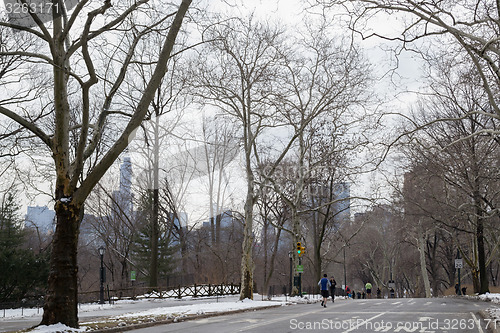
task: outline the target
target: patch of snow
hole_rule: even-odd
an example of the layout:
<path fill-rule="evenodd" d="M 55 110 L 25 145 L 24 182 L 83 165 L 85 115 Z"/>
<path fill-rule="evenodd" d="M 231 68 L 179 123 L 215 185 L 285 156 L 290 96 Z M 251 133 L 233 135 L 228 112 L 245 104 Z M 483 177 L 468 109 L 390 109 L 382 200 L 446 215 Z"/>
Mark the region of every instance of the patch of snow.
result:
<path fill-rule="evenodd" d="M 282 302 L 264 301 L 265 302 L 246 299 L 242 301 L 219 303 L 209 303 L 186 305 L 178 306 L 160 307 L 138 312 L 133 312 L 113 317 L 111 319 L 118 319 L 138 317 L 163 316 L 169 316 L 178 317 L 182 315 L 213 313 L 225 312 L 237 310 L 243 310 L 271 306 L 279 306 L 283 304 Z"/>
<path fill-rule="evenodd" d="M 479 299 L 483 300 L 484 301 L 489 301 L 496 304 L 500 304 L 500 294 L 498 293 L 485 293 L 487 294 L 479 295 Z M 492 319 L 496 319 L 498 322 L 500 319 L 500 308 L 496 307 L 494 308 L 489 308 L 486 310 L 489 314 Z"/>
<path fill-rule="evenodd" d="M 69 332 L 67 333 L 74 332 L 84 332 L 87 330 L 84 328 L 78 329 L 72 328 L 60 323 L 52 325 L 47 325 L 49 326 L 43 325 L 39 326 L 32 330 L 29 331 L 31 332 L 46 333 L 50 333 Z"/>
<path fill-rule="evenodd" d="M 492 294 L 493 293 L 485 293 L 487 294 L 479 295 L 479 298 L 484 301 L 490 301 L 497 304 L 500 304 L 500 294 L 496 293 Z"/>

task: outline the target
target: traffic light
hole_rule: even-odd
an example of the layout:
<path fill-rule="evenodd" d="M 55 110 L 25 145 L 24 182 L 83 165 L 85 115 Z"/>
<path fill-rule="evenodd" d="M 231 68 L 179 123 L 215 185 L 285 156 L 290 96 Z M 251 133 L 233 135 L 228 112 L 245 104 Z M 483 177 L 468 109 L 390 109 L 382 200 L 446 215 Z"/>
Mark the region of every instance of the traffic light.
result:
<path fill-rule="evenodd" d="M 296 245 L 297 255 L 298 253 L 299 257 L 303 255 L 305 252 L 305 247 L 302 246 L 301 242 L 297 242 Z"/>

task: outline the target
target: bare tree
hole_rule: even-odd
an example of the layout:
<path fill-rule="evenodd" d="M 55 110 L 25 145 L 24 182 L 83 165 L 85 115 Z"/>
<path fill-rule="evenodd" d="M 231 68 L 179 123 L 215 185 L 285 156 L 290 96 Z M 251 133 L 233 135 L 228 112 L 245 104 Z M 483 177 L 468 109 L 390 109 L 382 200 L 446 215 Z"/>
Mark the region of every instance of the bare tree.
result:
<path fill-rule="evenodd" d="M 123 2 L 113 7 L 110 1 L 98 2 L 89 0 L 79 2 L 71 12 L 57 12 L 56 8 L 64 8 L 64 1 L 53 1 L 53 20 L 48 23 L 41 22 L 36 13 L 30 14 L 35 23 L 35 28 L 4 22 L 0 25 L 17 30 L 36 41 L 26 49 L 2 50 L 0 56 L 23 56 L 26 64 L 35 63 L 48 74 L 43 96 L 35 103 L 34 95 L 28 88 L 37 82 L 26 75 L 28 68 L 22 68 L 23 72 L 19 72 L 26 98 L 14 97 L 4 85 L 4 100 L 0 108 L 0 113 L 17 123 L 22 129 L 31 133 L 51 154 L 55 179 L 54 195 L 57 226 L 54 234 L 49 282 L 42 323 L 47 325 L 61 322 L 71 327 L 78 327 L 77 302 L 77 254 L 78 232 L 85 201 L 95 186 L 127 145 L 131 134 L 141 123 L 165 72 L 178 34 L 191 0 L 182 0 L 179 5 L 168 6 L 164 15 L 156 15 L 148 0 Z M 137 45 L 150 34 L 154 34 L 159 29 L 168 29 L 168 35 L 163 39 L 155 70 L 149 79 L 146 89 L 136 97 L 139 101 L 135 109 L 126 108 L 117 92 L 128 82 L 133 79 L 127 70 L 132 66 L 141 66 L 134 60 Z M 47 113 L 46 125 L 33 120 Z M 100 101 L 94 98 L 100 90 L 105 92 Z M 114 72 L 116 63 L 120 63 L 118 72 Z"/>
<path fill-rule="evenodd" d="M 473 272 L 473 279 L 476 292 L 484 293 L 488 291 L 488 280 L 487 267 L 490 260 L 487 256 L 485 244 L 488 236 L 485 232 L 485 226 L 498 217 L 497 213 L 499 196 L 498 185 L 499 175 L 497 171 L 498 143 L 487 134 L 481 136 L 477 135 L 478 128 L 495 130 L 497 122 L 486 114 L 466 111 L 488 108 L 489 104 L 483 90 L 471 74 L 458 81 L 443 81 L 449 89 L 446 93 L 437 94 L 420 106 L 419 112 L 414 114 L 412 120 L 413 124 L 426 124 L 425 129 L 413 136 L 407 154 L 414 163 L 426 168 L 427 173 L 443 180 L 441 190 L 444 195 L 434 194 L 435 199 L 427 203 L 420 203 L 419 208 L 452 233 L 458 232 L 473 235 L 474 245 L 471 255 L 466 260 Z M 443 208 L 437 209 L 430 203 L 438 202 L 443 207 L 450 207 L 449 211 L 462 212 L 462 216 L 442 216 Z M 449 119 L 445 122 L 435 122 L 436 119 Z M 461 116 L 464 112 L 468 115 Z"/>
<path fill-rule="evenodd" d="M 143 124 L 139 142 L 131 145 L 131 150 L 138 152 L 147 165 L 144 172 L 151 173 L 145 177 L 151 178 L 147 186 L 152 195 L 150 220 L 151 228 L 150 249 L 151 253 L 149 273 L 149 286 L 155 289 L 158 285 L 158 255 L 159 248 L 158 241 L 159 237 L 160 203 L 160 193 L 162 164 L 161 152 L 167 144 L 168 137 L 178 125 L 181 118 L 180 112 L 184 109 L 186 99 L 181 96 L 184 86 L 184 81 L 178 71 L 180 54 L 178 53 L 169 59 L 167 75 L 161 81 L 157 88 L 149 111 L 145 118 L 148 121 Z M 142 79 L 132 82 L 131 95 L 147 88 L 149 79 L 154 71 L 154 64 L 161 51 L 161 40 L 166 37 L 161 33 L 151 37 L 141 47 L 140 57 L 142 62 L 149 65 L 136 68 L 137 77 Z M 175 113 L 168 121 L 165 115 Z M 131 108 L 136 108 L 135 101 L 130 101 L 135 104 Z"/>
<path fill-rule="evenodd" d="M 132 214 L 121 199 L 119 194 L 115 195 L 111 188 L 111 184 L 107 182 L 103 179 L 89 197 L 86 211 L 93 215 L 84 222 L 90 224 L 91 230 L 90 235 L 96 236 L 96 239 L 89 239 L 87 246 L 93 249 L 95 255 L 95 248 L 99 246 L 105 245 L 107 250 L 105 255 L 110 259 L 107 265 L 111 274 L 111 280 L 114 284 L 115 288 L 123 289 L 129 287 L 129 282 L 130 270 L 134 265 L 131 256 L 132 247 L 137 230 L 137 218 L 136 214 Z"/>
<path fill-rule="evenodd" d="M 351 28 L 363 38 L 380 38 L 390 41 L 400 41 L 395 51 L 396 56 L 404 50 L 410 50 L 421 54 L 428 59 L 434 58 L 427 50 L 432 52 L 442 50 L 441 55 L 451 55 L 455 60 L 455 64 L 472 63 L 474 70 L 480 79 L 492 108 L 483 114 L 496 119 L 500 118 L 500 108 L 495 97 L 500 87 L 500 72 L 498 66 L 500 54 L 498 32 L 498 22 L 500 10 L 498 3 L 485 0 L 470 0 L 458 2 L 452 0 L 424 2 L 395 0 L 384 1 L 370 0 L 317 0 L 316 2 L 328 7 L 342 5 L 351 16 Z M 367 20 L 374 19 L 387 19 L 391 15 L 398 15 L 404 19 L 399 31 L 396 26 L 394 33 L 380 32 L 376 28 L 368 29 Z M 478 128 L 478 133 L 490 132 L 490 130 Z M 475 114 L 482 111 L 471 110 Z M 425 41 L 429 43 L 424 46 Z"/>
<path fill-rule="evenodd" d="M 228 20 L 225 24 L 213 26 L 208 31 L 207 39 L 214 41 L 207 44 L 207 52 L 205 56 L 198 57 L 198 63 L 192 66 L 196 71 L 191 74 L 195 79 L 195 93 L 208 105 L 212 105 L 233 117 L 242 125 L 242 142 L 244 158 L 244 166 L 247 184 L 245 204 L 244 237 L 242 248 L 241 277 L 241 290 L 240 299 L 253 298 L 253 271 L 254 267 L 252 253 L 254 238 L 253 209 L 257 199 L 257 190 L 253 165 L 257 139 L 266 126 L 272 125 L 273 113 L 272 101 L 275 94 L 275 89 L 271 83 L 275 79 L 277 74 L 276 70 L 280 55 L 277 49 L 282 37 L 282 30 L 264 23 L 256 22 L 255 18 L 251 16 L 249 18 Z"/>
<path fill-rule="evenodd" d="M 277 168 L 290 183 L 281 190 L 279 186 L 273 186 L 289 207 L 291 214 L 291 231 L 294 243 L 300 241 L 307 242 L 309 237 L 315 238 L 308 250 L 314 255 L 315 276 L 319 279 L 323 268 L 321 263 L 323 242 L 326 238 L 327 221 L 331 222 L 330 217 L 340 212 L 330 211 L 338 200 L 334 189 L 337 183 L 344 182 L 346 175 L 360 166 L 348 165 L 348 154 L 354 155 L 366 141 L 362 136 L 357 137 L 349 133 L 356 126 L 368 132 L 368 115 L 362 109 L 369 103 L 371 94 L 368 90 L 370 79 L 370 66 L 359 50 L 348 37 L 340 37 L 330 32 L 332 28 L 325 19 L 319 25 L 307 24 L 307 28 L 298 39 L 293 39 L 293 48 L 283 57 L 284 75 L 287 79 L 283 80 L 284 91 L 279 109 L 286 124 L 291 127 L 297 137 L 296 144 L 291 150 L 295 155 L 291 165 L 282 164 Z M 313 236 L 304 234 L 305 220 L 309 220 L 311 212 L 319 212 L 327 209 L 323 225 L 318 224 Z M 264 179 L 273 184 L 273 175 L 264 173 Z M 307 194 L 323 193 L 321 200 Z M 295 250 L 293 251 L 295 264 L 299 259 Z M 264 170 L 274 172 L 271 167 Z M 292 174 L 285 174 L 293 169 Z"/>
<path fill-rule="evenodd" d="M 202 127 L 204 156 L 205 158 L 204 163 L 200 163 L 204 170 L 199 170 L 205 173 L 208 185 L 210 225 L 211 231 L 211 243 L 218 246 L 220 245 L 220 219 L 216 219 L 223 214 L 223 209 L 230 195 L 227 191 L 230 174 L 230 164 L 236 157 L 239 152 L 239 140 L 237 128 L 233 122 L 221 116 L 211 118 L 204 116 Z"/>
<path fill-rule="evenodd" d="M 437 122 L 450 121 L 454 123 L 463 121 L 468 122 L 472 121 L 475 125 L 468 127 L 466 133 L 462 132 L 465 137 L 453 136 L 453 140 L 448 145 L 456 144 L 458 149 L 463 149 L 463 140 L 470 142 L 472 136 L 481 137 L 485 135 L 498 142 L 498 125 L 491 125 L 499 120 L 500 110 L 496 97 L 500 87 L 500 75 L 498 69 L 499 49 L 498 32 L 499 3 L 495 2 L 476 0 L 456 2 L 452 0 L 424 2 L 392 0 L 388 1 L 357 0 L 353 1 L 322 0 L 314 2 L 329 7 L 341 5 L 351 17 L 350 28 L 364 38 L 380 38 L 395 45 L 393 50 L 397 59 L 404 50 L 418 54 L 429 66 L 428 77 L 432 78 L 435 74 L 442 75 L 442 59 L 446 59 L 446 71 L 451 73 L 450 77 L 458 77 L 481 88 L 484 98 L 480 103 L 471 108 L 464 105 L 453 107 L 457 112 L 429 119 L 430 123 L 420 123 L 401 135 L 406 136 Z M 402 18 L 402 24 L 391 32 L 378 31 L 377 27 L 370 28 L 371 19 L 386 19 L 392 16 Z M 478 255 L 482 272 L 482 279 L 487 279 L 483 241 L 478 237 Z M 434 85 L 424 92 L 442 96 L 453 100 L 456 88 L 449 85 L 448 94 L 442 95 L 442 91 L 437 92 Z M 478 216 L 482 216 L 479 191 L 476 190 L 475 200 Z M 480 217 L 476 228 L 479 235 L 484 233 Z M 481 292 L 487 292 L 487 280 L 482 280 L 481 285 Z M 468 70 L 468 75 L 462 76 Z"/>

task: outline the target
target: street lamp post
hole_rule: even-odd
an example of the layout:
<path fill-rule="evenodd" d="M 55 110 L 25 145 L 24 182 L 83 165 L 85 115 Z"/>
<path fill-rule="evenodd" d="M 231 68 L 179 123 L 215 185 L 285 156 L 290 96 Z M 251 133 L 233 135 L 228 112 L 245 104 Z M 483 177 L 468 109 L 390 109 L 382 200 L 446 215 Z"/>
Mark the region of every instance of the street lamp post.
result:
<path fill-rule="evenodd" d="M 290 289 L 289 296 L 293 295 L 292 294 L 293 284 L 293 276 L 292 267 L 293 263 L 292 262 L 293 258 L 293 254 L 290 250 L 290 252 L 288 252 L 290 265 Z"/>
<path fill-rule="evenodd" d="M 100 261 L 101 265 L 100 268 L 100 299 L 99 303 L 102 304 L 104 304 L 104 287 L 105 277 L 104 272 L 103 257 L 105 250 L 105 248 L 101 246 L 98 250 L 100 255 Z"/>
<path fill-rule="evenodd" d="M 458 268 L 458 287 L 456 293 L 457 295 L 461 295 L 461 282 L 460 269 L 462 265 L 460 259 L 461 259 L 460 254 L 460 252 L 458 248 L 457 251 L 457 259 L 455 267 Z"/>
<path fill-rule="evenodd" d="M 343 252 L 343 264 L 344 268 L 343 266 L 344 274 L 344 291 L 346 294 L 347 289 L 346 272 L 346 260 L 345 247 L 344 245 Z"/>

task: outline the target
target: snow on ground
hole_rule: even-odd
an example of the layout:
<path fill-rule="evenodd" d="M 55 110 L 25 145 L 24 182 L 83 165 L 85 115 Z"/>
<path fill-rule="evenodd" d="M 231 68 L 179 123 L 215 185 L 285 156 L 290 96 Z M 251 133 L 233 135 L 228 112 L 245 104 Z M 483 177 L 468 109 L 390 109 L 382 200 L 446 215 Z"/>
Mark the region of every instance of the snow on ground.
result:
<path fill-rule="evenodd" d="M 58 332 L 56 333 L 63 332 L 85 332 L 86 328 L 77 329 L 69 327 L 60 323 L 58 324 L 46 326 L 39 326 L 35 329 L 30 332 L 45 333 L 51 333 Z"/>
<path fill-rule="evenodd" d="M 95 326 L 104 323 L 113 323 L 117 326 L 127 326 L 131 323 L 139 323 L 153 321 L 171 319 L 175 321 L 190 315 L 196 315 L 218 313 L 223 313 L 231 311 L 241 310 L 256 309 L 261 307 L 274 306 L 280 306 L 287 303 L 275 301 L 255 301 L 247 299 L 246 300 L 234 302 L 208 303 L 204 303 L 175 306 L 159 307 L 137 312 L 131 312 L 91 322 L 83 322 L 80 329 L 73 329 L 61 324 L 48 326 L 40 326 L 30 332 L 45 333 L 52 332 L 85 332 L 90 330 Z"/>
<path fill-rule="evenodd" d="M 162 307 L 167 306 L 171 307 L 178 304 L 180 302 L 188 300 L 205 300 L 214 299 L 214 304 L 220 304 L 220 302 L 215 302 L 215 297 L 201 297 L 195 298 L 188 296 L 181 299 L 182 300 L 171 298 L 155 299 L 140 297 L 136 300 L 119 300 L 114 302 L 114 304 L 102 304 L 95 303 L 79 304 L 79 313 L 88 313 L 106 310 L 115 308 L 121 305 L 130 304 L 135 304 L 143 302 L 158 303 L 158 307 Z M 25 308 L 21 309 L 4 309 L 0 310 L 0 322 L 3 318 L 8 319 L 34 317 L 41 317 L 43 314 L 43 308 Z M 304 298 L 296 297 L 274 296 L 271 301 L 295 303 L 299 303 L 312 302 L 320 296 L 317 295 L 306 295 Z M 271 305 L 268 300 L 263 298 L 258 294 L 254 294 L 255 305 L 259 300 L 265 301 L 263 306 Z M 245 308 L 247 304 L 240 304 L 240 308 Z M 225 297 L 219 297 L 220 301 Z"/>
<path fill-rule="evenodd" d="M 281 302 L 271 301 L 262 302 L 246 299 L 242 301 L 219 303 L 205 303 L 168 307 L 160 307 L 144 311 L 127 313 L 122 315 L 112 317 L 112 319 L 134 318 L 139 317 L 162 316 L 169 316 L 176 315 L 177 317 L 192 314 L 200 314 L 224 312 L 239 310 L 243 310 L 269 306 L 279 306 L 285 304 Z"/>
<path fill-rule="evenodd" d="M 495 294 L 487 293 L 483 295 L 479 295 L 479 298 L 484 301 L 491 301 L 491 302 L 496 304 L 500 304 L 500 294 L 498 293 Z M 497 308 L 490 308 L 486 310 L 489 314 L 491 318 L 495 319 L 500 320 L 500 307 L 495 307 Z"/>
<path fill-rule="evenodd" d="M 84 332 L 89 331 L 103 323 L 111 323 L 117 326 L 161 320 L 166 320 L 170 319 L 176 321 L 187 316 L 218 313 L 223 313 L 231 311 L 254 309 L 271 306 L 280 306 L 298 303 L 307 303 L 314 302 L 318 299 L 317 295 L 308 295 L 302 298 L 298 297 L 273 297 L 273 300 L 262 300 L 261 296 L 256 294 L 253 300 L 246 299 L 242 301 L 234 300 L 217 301 L 202 297 L 195 299 L 190 297 L 189 300 L 205 300 L 202 302 L 185 305 L 180 304 L 182 300 L 174 299 L 152 299 L 126 300 L 116 301 L 115 304 L 79 304 L 79 312 L 100 312 L 127 304 L 135 304 L 143 302 L 147 302 L 154 303 L 158 307 L 153 307 L 147 310 L 139 311 L 132 311 L 118 315 L 105 317 L 101 319 L 90 322 L 81 319 L 81 329 L 74 329 L 61 324 L 46 326 L 40 326 L 30 331 L 39 333 L 68 332 Z M 4 318 L 19 318 L 39 316 L 43 315 L 43 309 L 13 309 L 9 310 L 0 310 L 0 322 Z"/>

